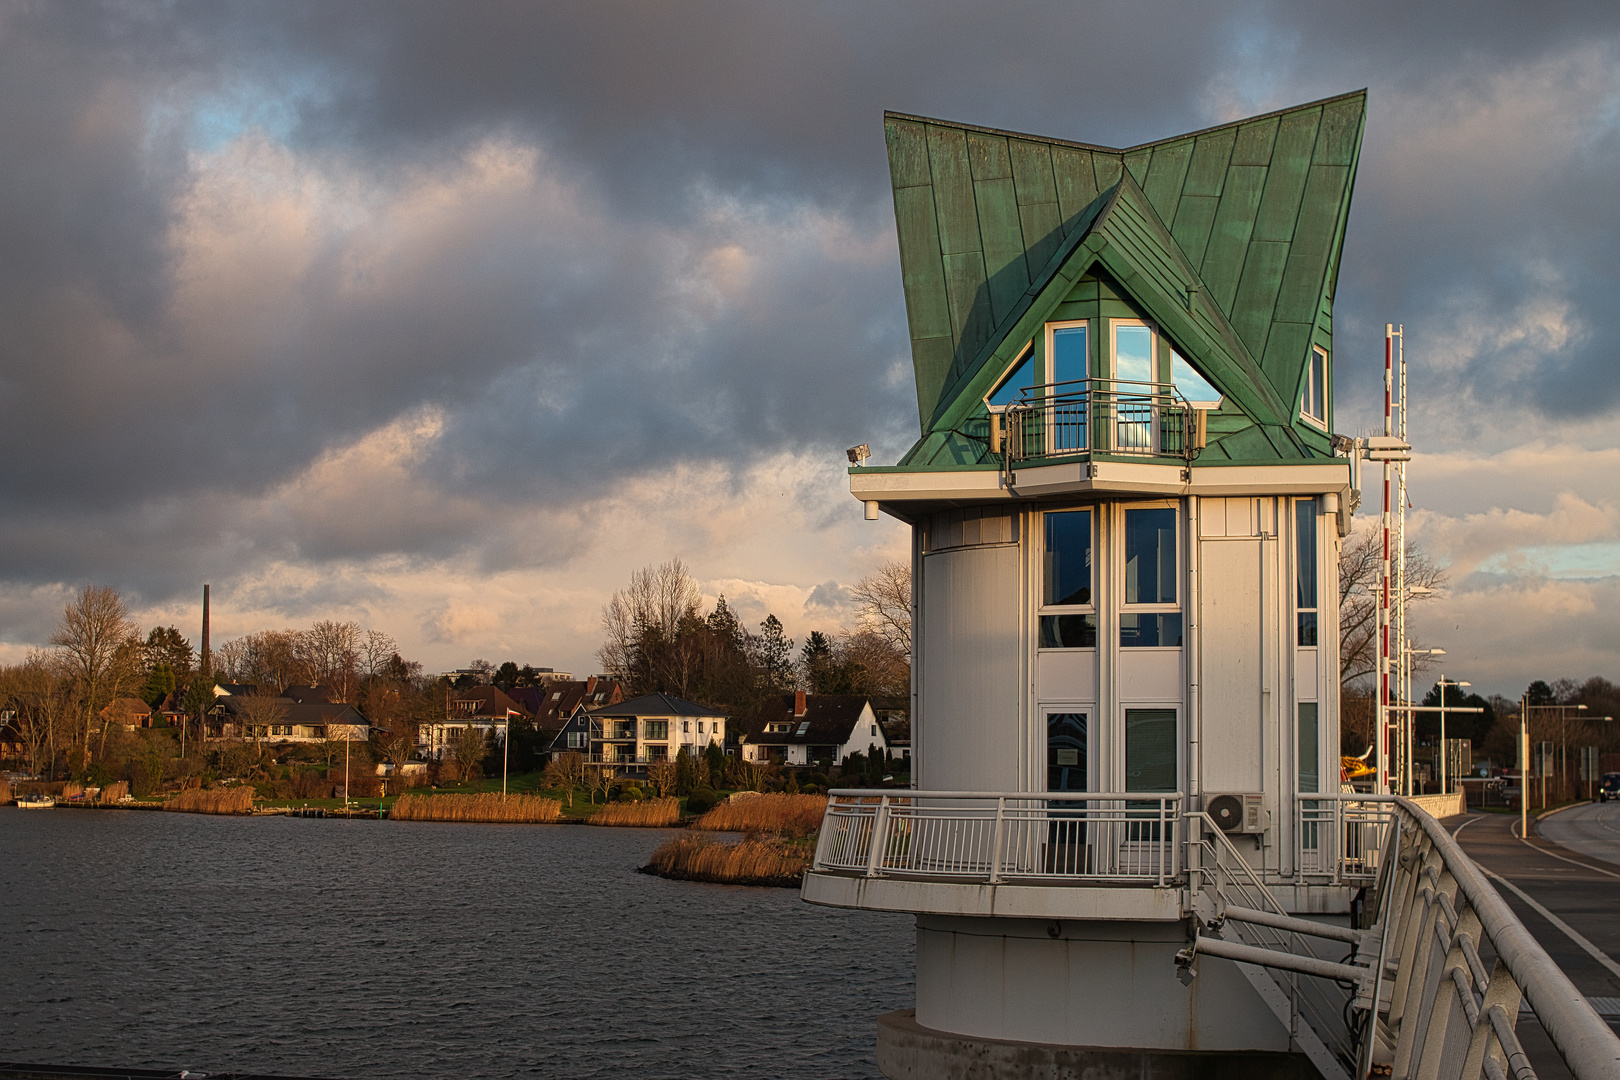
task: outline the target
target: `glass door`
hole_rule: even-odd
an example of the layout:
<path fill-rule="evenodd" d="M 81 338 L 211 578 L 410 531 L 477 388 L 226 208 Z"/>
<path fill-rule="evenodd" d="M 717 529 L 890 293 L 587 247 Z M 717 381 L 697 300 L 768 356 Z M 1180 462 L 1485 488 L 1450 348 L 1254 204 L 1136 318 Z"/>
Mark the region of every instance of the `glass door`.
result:
<path fill-rule="evenodd" d="M 1083 711 L 1059 711 L 1053 709 L 1046 712 L 1047 744 L 1047 788 L 1049 792 L 1084 792 L 1089 790 L 1090 738 L 1088 713 Z M 1044 867 L 1045 873 L 1073 875 L 1091 872 L 1086 818 L 1087 803 L 1080 800 L 1050 799 L 1047 806 L 1047 830 Z"/>

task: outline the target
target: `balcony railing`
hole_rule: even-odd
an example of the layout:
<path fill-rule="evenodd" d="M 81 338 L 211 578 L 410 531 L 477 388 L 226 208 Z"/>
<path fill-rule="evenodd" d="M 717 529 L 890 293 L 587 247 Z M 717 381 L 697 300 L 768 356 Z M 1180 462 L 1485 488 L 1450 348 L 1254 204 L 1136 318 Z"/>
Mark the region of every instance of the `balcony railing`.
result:
<path fill-rule="evenodd" d="M 1085 379 L 1030 387 L 1002 413 L 1006 465 L 1035 460 L 1089 456 L 1097 454 L 1137 457 L 1167 457 L 1191 460 L 1199 448 L 1198 412 L 1170 384 L 1101 379 Z"/>
<path fill-rule="evenodd" d="M 880 789 L 831 791 L 813 868 L 820 872 L 993 884 L 1022 882 L 1054 884 L 1119 883 L 1163 885 L 1181 875 L 1181 794 L 893 791 Z"/>

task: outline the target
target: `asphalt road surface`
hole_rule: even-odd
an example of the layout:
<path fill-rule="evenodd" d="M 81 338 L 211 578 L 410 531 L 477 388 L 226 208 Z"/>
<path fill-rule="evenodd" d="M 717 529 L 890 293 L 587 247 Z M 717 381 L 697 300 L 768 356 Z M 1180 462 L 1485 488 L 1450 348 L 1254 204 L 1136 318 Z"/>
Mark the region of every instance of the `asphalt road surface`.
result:
<path fill-rule="evenodd" d="M 1602 861 L 1620 868 L 1620 801 L 1601 804 L 1593 803 L 1574 807 L 1543 819 L 1532 831 L 1576 855 Z"/>
<path fill-rule="evenodd" d="M 1492 880 L 1505 901 L 1575 985 L 1589 998 L 1620 998 L 1620 803 L 1575 807 L 1532 822 L 1530 842 L 1519 839 L 1517 815 L 1477 814 L 1446 820 L 1462 847 L 1481 867 L 1507 880 L 1525 896 Z M 1571 1076 L 1534 1017 L 1523 1013 L 1517 1029 L 1538 1075 L 1546 1080 Z M 1611 1027 L 1620 1032 L 1620 1018 L 1608 1017 Z"/>

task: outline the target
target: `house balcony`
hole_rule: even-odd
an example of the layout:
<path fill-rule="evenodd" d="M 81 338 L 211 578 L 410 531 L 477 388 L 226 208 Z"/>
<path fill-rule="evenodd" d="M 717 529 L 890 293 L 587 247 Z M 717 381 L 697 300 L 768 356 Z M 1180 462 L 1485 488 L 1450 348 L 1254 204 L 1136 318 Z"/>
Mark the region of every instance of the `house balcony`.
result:
<path fill-rule="evenodd" d="M 1297 800 L 1288 874 L 1251 866 L 1232 841 L 1206 813 L 1190 810 L 1182 793 L 901 791 L 878 789 L 831 791 L 815 856 L 801 889 L 804 900 L 831 906 L 928 914 L 1083 920 L 1175 921 L 1191 910 L 1197 893 L 1223 881 L 1236 881 L 1283 896 L 1294 910 L 1331 910 L 1348 900 L 1347 889 L 1375 881 L 1390 808 L 1363 797 L 1328 795 Z"/>
<path fill-rule="evenodd" d="M 1030 387 L 997 417 L 992 417 L 992 446 L 998 424 L 1003 434 L 1001 448 L 1007 469 L 1107 456 L 1179 465 L 1190 463 L 1204 446 L 1202 410 L 1196 409 L 1169 384 L 1103 379 L 1084 379 Z"/>

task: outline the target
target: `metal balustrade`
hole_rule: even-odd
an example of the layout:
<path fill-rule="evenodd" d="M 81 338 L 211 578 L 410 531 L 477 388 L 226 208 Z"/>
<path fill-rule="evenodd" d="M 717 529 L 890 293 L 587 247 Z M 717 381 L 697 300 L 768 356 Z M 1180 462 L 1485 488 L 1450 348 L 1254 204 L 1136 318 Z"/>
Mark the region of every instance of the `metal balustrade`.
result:
<path fill-rule="evenodd" d="M 813 869 L 823 872 L 996 884 L 1004 882 L 1165 884 L 1180 877 L 1182 794 L 1007 792 L 948 792 L 838 789 L 830 793 Z"/>
<path fill-rule="evenodd" d="M 1138 457 L 1172 457 L 1188 459 L 1194 454 L 1195 410 L 1170 384 L 1104 379 L 1085 379 L 1030 387 L 1002 413 L 1005 436 L 1004 452 L 1007 465 L 1042 459 L 1104 454 Z"/>
<path fill-rule="evenodd" d="M 831 791 L 812 870 L 818 873 L 949 883 L 1108 887 L 1184 885 L 1184 913 L 1195 917 L 1194 941 L 1176 957 L 1191 977 L 1199 956 L 1231 959 L 1325 1078 L 1367 1078 L 1376 1066 L 1396 1078 L 1534 1080 L 1535 1074 L 1514 1029 L 1526 1001 L 1577 1080 L 1620 1077 L 1620 1040 L 1541 947 L 1442 826 L 1416 803 L 1393 796 L 1326 794 L 1300 799 L 1294 821 L 1293 872 L 1255 869 L 1206 813 L 1182 810 L 1182 794 L 852 790 Z M 1363 928 L 1299 918 L 1289 913 L 1272 889 L 1282 884 L 1365 887 L 1371 925 Z"/>

